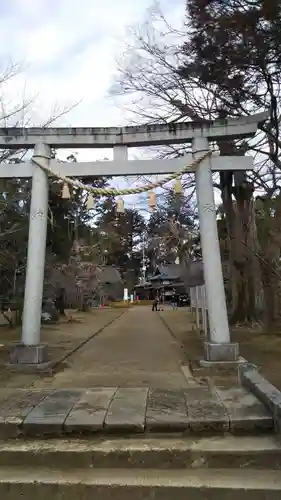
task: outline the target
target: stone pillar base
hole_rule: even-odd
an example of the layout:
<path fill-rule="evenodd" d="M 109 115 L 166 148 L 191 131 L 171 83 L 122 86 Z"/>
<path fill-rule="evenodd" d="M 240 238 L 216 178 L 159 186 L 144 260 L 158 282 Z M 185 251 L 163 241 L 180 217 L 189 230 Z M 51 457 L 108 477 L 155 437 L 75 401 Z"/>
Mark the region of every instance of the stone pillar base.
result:
<path fill-rule="evenodd" d="M 204 357 L 206 362 L 237 362 L 239 359 L 239 347 L 238 343 L 222 343 L 204 342 L 204 347 L 205 355 Z"/>
<path fill-rule="evenodd" d="M 49 359 L 48 354 L 48 346 L 45 344 L 41 344 L 32 346 L 28 346 L 23 344 L 16 344 L 10 351 L 8 368 L 12 370 L 19 371 L 31 371 L 50 372 L 53 364 Z"/>

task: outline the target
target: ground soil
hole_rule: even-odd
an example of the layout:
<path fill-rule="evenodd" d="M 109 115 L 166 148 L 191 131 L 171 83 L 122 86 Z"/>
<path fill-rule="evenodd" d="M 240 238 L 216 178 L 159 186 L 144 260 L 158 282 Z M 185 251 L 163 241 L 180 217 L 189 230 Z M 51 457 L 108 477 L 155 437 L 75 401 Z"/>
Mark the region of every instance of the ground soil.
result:
<path fill-rule="evenodd" d="M 173 389 L 188 387 L 188 383 L 181 370 L 182 352 L 178 343 L 170 333 L 159 317 L 157 313 L 151 311 L 151 307 L 143 306 L 129 309 L 119 318 L 86 344 L 74 355 L 69 358 L 66 367 L 54 375 L 53 379 L 42 378 L 33 385 L 37 388 L 47 387 L 64 388 L 81 388 L 101 386 L 142 387 Z"/>
<path fill-rule="evenodd" d="M 95 333 L 121 315 L 123 311 L 107 309 L 101 310 L 97 309 L 87 313 L 72 311 L 67 311 L 67 317 L 61 317 L 59 324 L 41 326 L 41 343 L 48 343 L 49 349 L 50 359 L 57 361 L 68 354 Z M 14 343 L 19 343 L 21 333 L 20 328 L 10 328 L 1 324 L 0 331 L 0 387 L 28 387 L 35 381 L 42 376 L 32 374 L 20 373 L 16 373 L 7 369 L 7 365 L 9 357 L 9 352 Z"/>
<path fill-rule="evenodd" d="M 236 327 L 231 330 L 231 340 L 239 343 L 240 355 L 252 363 L 258 365 L 261 374 L 274 385 L 281 390 L 281 332 L 271 333 L 263 332 L 257 324 L 255 327 Z M 185 363 L 190 363 L 196 366 L 196 360 L 203 357 L 203 348 L 204 334 L 196 332 L 195 319 L 188 309 L 184 308 L 175 311 L 167 310 L 160 313 L 163 319 L 180 343 L 183 351 Z M 201 377 L 209 374 L 217 385 L 230 385 L 237 377 L 237 373 L 232 370 L 223 372 L 214 370 L 210 371 L 198 370 L 196 373 Z"/>
<path fill-rule="evenodd" d="M 43 326 L 41 332 L 41 342 L 49 344 L 50 359 L 58 361 L 67 355 L 67 358 L 57 366 L 53 376 L 16 373 L 9 371 L 6 366 L 10 349 L 14 343 L 20 340 L 20 329 L 0 328 L 0 386 L 9 388 L 22 387 L 43 388 L 47 387 L 62 388 L 83 388 L 100 386 L 147 387 L 169 388 L 173 389 L 187 387 L 188 382 L 181 369 L 183 351 L 178 343 L 164 324 L 156 312 L 151 312 L 151 307 L 146 306 L 127 309 L 109 309 L 97 310 L 87 313 L 70 313 L 76 322 L 69 323 L 64 317 L 58 325 Z"/>
<path fill-rule="evenodd" d="M 20 329 L 11 329 L 7 326 L 0 326 L 0 387 L 74 387 L 113 386 L 117 385 L 134 387 L 143 386 L 174 388 L 185 387 L 187 383 L 179 366 L 183 365 L 192 366 L 195 378 L 210 377 L 216 385 L 226 385 L 237 384 L 237 370 L 200 370 L 197 361 L 203 357 L 203 344 L 204 336 L 196 331 L 194 318 L 188 309 L 184 308 L 174 311 L 168 307 L 162 312 L 153 314 L 148 306 L 138 307 L 130 309 L 112 309 L 96 310 L 86 313 L 69 311 L 74 321 L 62 318 L 60 324 L 42 327 L 42 342 L 49 345 L 51 359 L 58 361 L 64 357 L 68 357 L 57 368 L 54 376 L 14 373 L 7 369 L 8 355 L 13 343 L 20 341 Z M 236 327 L 232 331 L 232 340 L 239 343 L 241 356 L 259 366 L 261 374 L 281 390 L 281 333 L 268 334 L 257 328 Z M 92 337 L 89 341 L 74 354 L 70 353 Z"/>

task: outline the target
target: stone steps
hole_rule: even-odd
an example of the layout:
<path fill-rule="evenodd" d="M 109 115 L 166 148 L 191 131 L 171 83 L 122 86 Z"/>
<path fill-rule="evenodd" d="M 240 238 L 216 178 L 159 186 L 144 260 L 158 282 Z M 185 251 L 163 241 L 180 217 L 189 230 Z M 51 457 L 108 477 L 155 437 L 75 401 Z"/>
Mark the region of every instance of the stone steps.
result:
<path fill-rule="evenodd" d="M 194 439 L 185 437 L 180 438 L 171 436 L 148 438 L 127 438 L 63 439 L 15 440 L 0 442 L 0 498 L 7 500 L 23 499 L 52 500 L 89 500 L 95 498 L 95 500 L 149 500 L 170 500 L 173 496 L 178 500 L 190 498 L 196 500 L 279 500 L 281 496 L 281 445 L 274 436 L 250 437 L 234 436 L 228 435 L 218 437 Z"/>
<path fill-rule="evenodd" d="M 200 469 L 195 471 L 190 469 L 162 470 L 152 469 L 82 469 L 54 470 L 43 468 L 0 468 L 0 496 L 6 500 L 24 499 L 49 500 L 78 500 L 113 500 L 147 500 L 153 498 L 153 500 L 170 500 L 174 497 L 178 500 L 190 498 L 194 500 L 258 500 L 279 500 L 281 493 L 281 475 L 279 470 L 261 470 L 243 469 Z"/>
<path fill-rule="evenodd" d="M 248 437 L 226 435 L 222 436 L 194 439 L 186 437 L 162 436 L 150 438 L 123 438 L 79 439 L 17 440 L 0 442 L 0 467 L 19 467 L 23 464 L 31 469 L 40 467 L 45 468 L 65 470 L 74 469 L 110 469 L 121 468 L 132 469 L 136 468 L 153 469 L 209 469 L 213 468 L 228 469 L 281 469 L 281 444 L 274 436 Z"/>

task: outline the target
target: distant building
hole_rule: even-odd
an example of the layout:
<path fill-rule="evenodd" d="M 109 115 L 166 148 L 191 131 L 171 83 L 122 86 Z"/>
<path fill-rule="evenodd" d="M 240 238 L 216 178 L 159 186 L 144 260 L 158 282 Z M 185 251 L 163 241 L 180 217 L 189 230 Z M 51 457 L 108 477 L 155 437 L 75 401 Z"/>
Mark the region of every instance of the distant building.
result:
<path fill-rule="evenodd" d="M 148 276 L 147 281 L 136 286 L 135 291 L 136 295 L 138 295 L 140 299 L 150 299 L 154 298 L 156 294 L 164 294 L 165 299 L 168 300 L 174 289 L 177 295 L 182 295 L 189 294 L 190 287 L 204 284 L 203 266 L 202 261 L 196 261 L 194 262 L 190 261 L 184 267 L 180 264 L 173 264 L 161 265 L 157 267 L 153 275 Z"/>

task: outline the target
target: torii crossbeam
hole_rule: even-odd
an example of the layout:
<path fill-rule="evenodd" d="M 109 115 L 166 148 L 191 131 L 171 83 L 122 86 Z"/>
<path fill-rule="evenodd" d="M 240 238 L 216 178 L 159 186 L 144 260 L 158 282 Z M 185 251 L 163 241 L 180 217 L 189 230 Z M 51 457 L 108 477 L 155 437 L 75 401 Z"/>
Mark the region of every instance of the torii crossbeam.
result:
<path fill-rule="evenodd" d="M 191 164 L 194 159 L 193 154 L 186 154 L 182 157 L 165 160 L 154 159 L 150 160 L 137 160 L 117 159 L 112 161 L 78 162 L 63 163 L 55 160 L 50 160 L 49 165 L 52 170 L 59 172 L 64 176 L 75 177 L 100 176 L 132 176 L 169 174 L 175 172 L 180 172 L 187 165 Z M 250 156 L 240 156 L 238 162 L 236 157 L 226 156 L 222 157 L 213 155 L 210 160 L 210 164 L 212 171 L 220 171 L 251 170 L 253 167 L 253 158 Z M 36 167 L 33 161 L 16 164 L 1 164 L 1 169 L 0 176 L 3 178 L 29 178 L 33 176 Z M 114 147 L 114 158 L 124 152 L 124 147 Z M 121 149 L 120 153 L 117 149 Z"/>
<path fill-rule="evenodd" d="M 0 129 L 0 148 L 11 149 L 34 148 L 33 161 L 16 164 L 0 164 L 0 178 L 21 178 L 32 177 L 32 191 L 30 213 L 27 268 L 25 290 L 21 344 L 15 347 L 11 355 L 11 363 L 33 366 L 40 369 L 46 367 L 47 357 L 47 346 L 40 344 L 41 313 L 45 262 L 48 204 L 48 191 L 49 175 L 40 165 L 69 177 L 98 176 L 118 176 L 156 174 L 166 174 L 180 171 L 195 158 L 201 158 L 209 149 L 209 140 L 213 141 L 249 137 L 254 136 L 260 123 L 268 119 L 268 113 L 228 120 L 198 123 L 180 123 L 169 125 L 157 125 L 117 128 L 12 128 Z M 212 171 L 222 171 L 249 170 L 253 168 L 253 159 L 248 156 L 221 157 L 213 155 L 204 159 L 196 169 L 196 184 L 205 280 L 210 328 L 210 341 L 205 343 L 205 360 L 210 361 L 234 361 L 238 359 L 238 345 L 230 340 L 220 253 L 212 179 Z M 128 147 L 186 143 L 191 141 L 193 154 L 170 160 L 128 160 Z M 113 148 L 113 161 L 95 162 L 61 163 L 51 159 L 51 148 Z"/>

